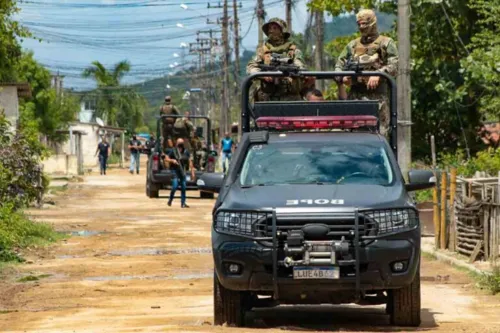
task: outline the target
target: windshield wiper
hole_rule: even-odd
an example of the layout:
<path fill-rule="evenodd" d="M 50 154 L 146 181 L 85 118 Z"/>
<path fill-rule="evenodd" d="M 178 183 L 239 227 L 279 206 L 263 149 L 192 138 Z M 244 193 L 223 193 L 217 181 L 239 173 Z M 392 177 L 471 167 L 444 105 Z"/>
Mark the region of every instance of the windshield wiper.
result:
<path fill-rule="evenodd" d="M 241 188 L 249 188 L 258 186 L 262 186 L 275 185 L 275 183 L 259 183 L 261 184 L 246 185 L 242 185 Z"/>

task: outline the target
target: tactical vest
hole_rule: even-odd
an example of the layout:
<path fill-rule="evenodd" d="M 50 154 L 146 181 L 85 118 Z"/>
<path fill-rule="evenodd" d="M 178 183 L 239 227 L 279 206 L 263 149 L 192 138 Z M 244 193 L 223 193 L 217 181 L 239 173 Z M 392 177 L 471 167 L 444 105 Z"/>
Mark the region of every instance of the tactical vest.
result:
<path fill-rule="evenodd" d="M 360 65 L 362 65 L 363 69 L 369 71 L 376 71 L 383 67 L 385 62 L 387 61 L 387 51 L 381 46 L 387 43 L 389 37 L 379 35 L 375 40 L 368 44 L 363 44 L 360 38 L 355 39 L 354 44 L 352 47 L 351 52 L 355 61 L 359 61 Z M 375 91 L 367 89 L 366 84 L 370 77 L 358 77 L 357 82 L 353 83 L 353 88 L 358 91 L 375 92 L 379 93 L 387 91 L 387 86 L 385 83 L 381 82 Z"/>
<path fill-rule="evenodd" d="M 173 114 L 173 105 L 171 104 L 164 104 L 163 106 L 162 104 L 161 111 L 162 115 L 169 115 Z M 176 118 L 174 118 L 168 117 L 170 118 L 165 118 L 165 120 L 164 121 L 169 124 L 173 124 L 176 122 Z"/>
<path fill-rule="evenodd" d="M 261 85 L 260 92 L 265 94 L 264 95 L 260 94 L 259 100 L 278 100 L 285 96 L 291 96 L 295 95 L 299 96 L 302 86 L 301 80 L 295 78 L 292 83 L 288 78 L 276 78 L 273 83 L 262 81 L 260 83 Z M 293 42 L 288 42 L 275 47 L 268 43 L 264 43 L 260 48 L 259 52 L 264 64 L 270 65 L 271 54 L 275 53 L 285 57 L 294 58 L 297 47 Z"/>

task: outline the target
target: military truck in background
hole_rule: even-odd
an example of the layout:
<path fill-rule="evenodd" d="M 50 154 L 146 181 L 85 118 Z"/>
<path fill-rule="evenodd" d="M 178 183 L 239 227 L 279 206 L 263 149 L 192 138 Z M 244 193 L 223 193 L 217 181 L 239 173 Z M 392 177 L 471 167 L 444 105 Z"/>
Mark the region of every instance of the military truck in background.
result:
<path fill-rule="evenodd" d="M 187 173 L 187 191 L 199 190 L 196 180 L 205 173 L 211 173 L 215 172 L 217 156 L 217 152 L 214 148 L 211 140 L 211 122 L 209 118 L 204 116 L 190 116 L 191 119 L 201 119 L 205 121 L 205 136 L 203 133 L 203 127 L 197 127 L 192 138 L 189 135 L 189 131 L 182 124 L 183 115 L 164 115 L 158 117 L 157 124 L 157 139 L 155 145 L 151 151 L 147 166 L 146 195 L 150 198 L 159 198 L 159 190 L 170 190 L 171 188 L 173 175 L 168 164 L 165 160 L 165 153 L 162 143 L 163 142 L 162 133 L 163 119 L 168 117 L 173 118 L 178 118 L 174 126 L 172 142 L 175 146 L 175 141 L 179 138 L 183 138 L 187 148 L 190 152 L 192 156 L 195 169 L 195 175 L 196 179 L 191 179 L 190 173 Z M 200 195 L 201 198 L 213 198 L 215 194 L 201 190 Z"/>

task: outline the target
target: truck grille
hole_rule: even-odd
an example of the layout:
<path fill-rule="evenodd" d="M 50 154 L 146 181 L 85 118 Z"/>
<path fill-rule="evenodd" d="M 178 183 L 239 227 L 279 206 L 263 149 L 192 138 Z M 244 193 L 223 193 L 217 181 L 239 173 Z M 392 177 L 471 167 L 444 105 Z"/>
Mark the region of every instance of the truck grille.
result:
<path fill-rule="evenodd" d="M 309 224 L 320 224 L 328 226 L 328 232 L 325 236 L 324 240 L 339 240 L 343 237 L 346 239 L 354 238 L 355 222 L 354 218 L 331 219 L 320 218 L 322 219 L 311 219 L 283 218 L 277 217 L 277 231 L 286 234 L 292 230 L 299 230 Z M 360 216 L 359 219 L 359 236 L 375 236 L 377 229 L 376 223 Z M 272 237 L 272 219 L 267 219 L 256 224 L 255 228 L 256 236 L 259 237 Z"/>

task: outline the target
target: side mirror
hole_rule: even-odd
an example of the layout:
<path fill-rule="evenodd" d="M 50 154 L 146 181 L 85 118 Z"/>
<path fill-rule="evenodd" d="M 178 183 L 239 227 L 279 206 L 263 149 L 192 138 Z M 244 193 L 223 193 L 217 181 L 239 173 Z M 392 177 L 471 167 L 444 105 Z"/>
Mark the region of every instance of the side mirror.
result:
<path fill-rule="evenodd" d="M 204 173 L 197 179 L 197 183 L 198 189 L 203 191 L 215 193 L 219 193 L 223 183 L 225 175 L 224 173 Z"/>
<path fill-rule="evenodd" d="M 409 191 L 421 190 L 431 188 L 435 186 L 436 182 L 436 178 L 432 170 L 411 170 L 408 174 L 408 178 L 409 182 L 406 186 L 406 190 Z"/>

